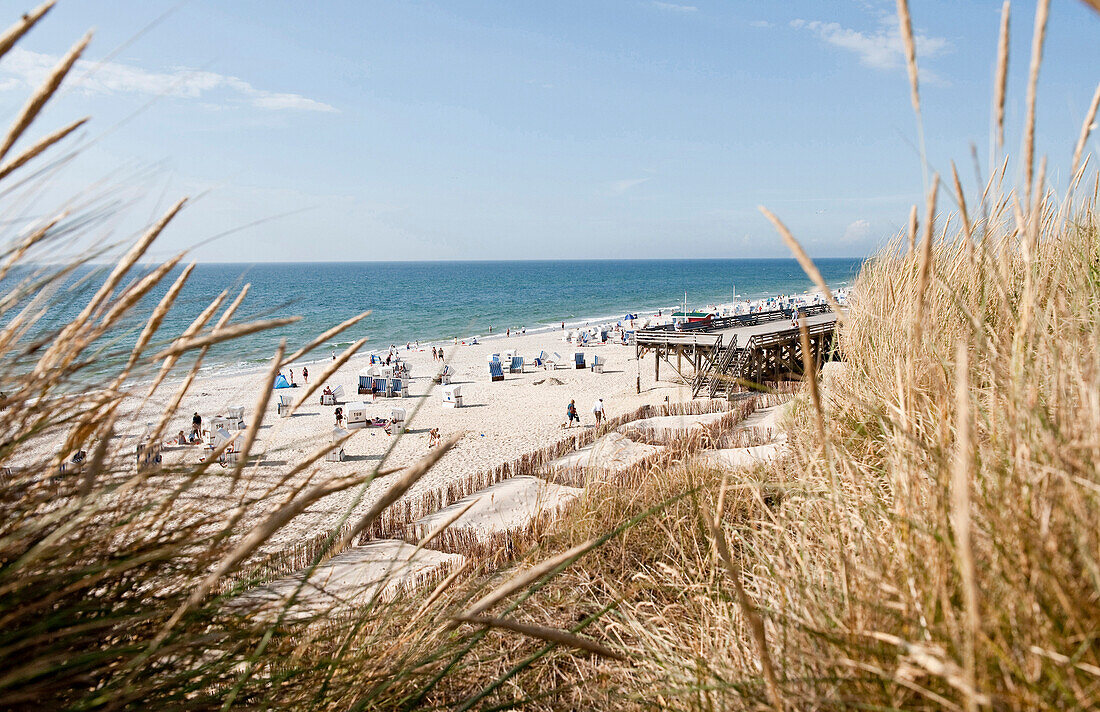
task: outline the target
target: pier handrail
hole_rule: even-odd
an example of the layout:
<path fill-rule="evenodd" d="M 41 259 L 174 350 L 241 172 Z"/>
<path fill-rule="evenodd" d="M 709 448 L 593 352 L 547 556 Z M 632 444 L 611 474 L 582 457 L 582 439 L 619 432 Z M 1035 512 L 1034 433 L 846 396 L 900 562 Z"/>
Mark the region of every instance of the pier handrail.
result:
<path fill-rule="evenodd" d="M 667 324 L 649 327 L 636 331 L 638 335 L 664 332 L 685 333 L 702 333 L 742 326 L 749 326 L 792 318 L 796 309 L 779 309 L 717 318 L 706 321 L 690 322 L 682 322 L 678 330 L 674 324 Z M 802 316 L 811 316 L 831 311 L 829 304 L 816 304 L 796 308 Z"/>
<path fill-rule="evenodd" d="M 709 347 L 713 347 L 721 343 L 722 334 L 714 335 L 696 332 L 691 333 L 669 332 L 656 332 L 638 331 L 635 335 L 636 343 L 640 346 L 665 345 L 703 345 Z"/>

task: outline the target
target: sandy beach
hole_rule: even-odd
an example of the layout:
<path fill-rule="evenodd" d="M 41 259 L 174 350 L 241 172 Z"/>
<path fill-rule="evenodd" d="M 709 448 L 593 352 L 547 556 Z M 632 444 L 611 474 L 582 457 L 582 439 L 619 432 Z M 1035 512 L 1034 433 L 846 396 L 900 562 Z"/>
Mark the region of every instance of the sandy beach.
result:
<path fill-rule="evenodd" d="M 436 428 L 443 439 L 458 435 L 456 445 L 405 495 L 409 500 L 556 443 L 569 435 L 595 426 L 593 406 L 601 398 L 607 418 L 614 418 L 643 406 L 691 401 L 691 391 L 668 366 L 662 369 L 662 381 L 654 382 L 653 355 L 637 361 L 634 345 L 623 345 L 618 331 L 610 332 L 608 342 L 580 347 L 566 339 L 576 332 L 568 324 L 565 329 L 484 336 L 471 343 L 441 343 L 454 385 L 462 386 L 463 407 L 444 408 L 441 386 L 433 380 L 444 364 L 432 357 L 433 344 L 394 345 L 395 353 L 411 370 L 407 397 L 373 397 L 357 394 L 358 376 L 370 366 L 370 350 L 364 349 L 323 382 L 323 386 L 344 388 L 339 405 L 320 405 L 320 388 L 289 417 L 276 413 L 280 394 L 296 400 L 304 391 L 303 366 L 309 369 L 312 384 L 332 364 L 329 360 L 298 362 L 282 369 L 299 387 L 273 390 L 256 435 L 251 461 L 237 482 L 230 477 L 231 469 L 215 466 L 183 495 L 219 521 L 246 499 L 264 497 L 271 510 L 304 488 L 335 478 L 370 473 L 384 460 L 385 470 L 406 468 L 429 453 L 429 431 Z M 199 413 L 205 429 L 231 406 L 243 407 L 246 427 L 253 428 L 258 420 L 255 410 L 267 373 L 260 371 L 200 376 L 181 401 L 179 420 L 170 422 L 162 440 L 191 429 L 190 414 Z M 375 503 L 399 474 L 378 477 L 366 487 L 353 487 L 317 501 L 265 542 L 255 557 L 281 551 L 331 530 L 347 514 L 353 520 Z M 388 435 L 382 427 L 354 429 L 344 446 L 345 458 L 337 462 L 323 460 L 288 478 L 287 473 L 332 441 L 337 406 L 348 413 L 348 403 L 365 402 L 369 418 L 389 419 L 393 408 L 405 409 L 408 420 L 404 436 Z M 118 435 L 131 453 L 168 406 L 179 385 L 167 383 L 139 410 L 140 397 L 131 398 L 119 420 Z M 507 351 L 524 356 L 527 363 L 522 373 L 511 373 L 505 364 L 503 381 L 492 382 L 488 366 L 490 355 Z M 162 456 L 166 466 L 198 461 L 207 451 L 202 445 L 169 445 L 163 447 Z M 540 352 L 559 353 L 569 367 L 543 368 L 531 363 Z M 588 365 L 596 355 L 605 364 L 602 373 L 574 366 L 575 353 L 583 353 Z M 253 507 L 235 531 L 244 532 L 258 521 L 265 508 Z M 582 423 L 566 430 L 566 407 L 573 399 Z M 49 443 L 36 443 L 25 452 L 35 458 L 51 456 Z M 675 432 L 674 416 L 652 426 Z M 388 355 L 391 345 L 371 344 L 374 354 Z M 754 308 L 770 308 L 770 301 L 753 302 Z M 640 319 L 636 325 L 659 321 L 651 316 Z"/>
<path fill-rule="evenodd" d="M 368 351 L 352 357 L 324 385 L 344 387 L 343 408 L 347 413 L 347 402 L 366 401 L 370 417 L 389 418 L 393 408 L 404 408 L 408 414 L 407 432 L 397 439 L 378 427 L 353 430 L 342 462 L 320 462 L 289 481 L 283 479 L 288 471 L 332 440 L 336 406 L 321 406 L 319 390 L 289 418 L 277 415 L 278 394 L 288 394 L 296 399 L 302 391 L 302 365 L 308 366 L 313 382 L 329 364 L 324 361 L 291 365 L 299 388 L 274 390 L 252 449 L 256 457 L 235 487 L 229 487 L 229 470 L 217 466 L 185 495 L 189 498 L 209 498 L 213 507 L 231 509 L 241 497 L 257 496 L 273 486 L 276 493 L 295 491 L 309 483 L 373 470 L 388 452 L 385 468 L 404 468 L 428 453 L 429 430 L 436 427 L 443 438 L 459 433 L 459 441 L 406 496 L 445 486 L 449 481 L 489 469 L 560 440 L 570 432 L 564 428 L 567 403 L 574 399 L 582 421 L 573 431 L 594 427 L 593 404 L 602 397 L 607 417 L 614 417 L 643 405 L 690 400 L 690 387 L 666 381 L 653 382 L 652 356 L 639 367 L 634 347 L 614 343 L 578 348 L 564 340 L 567 331 L 554 331 L 484 338 L 477 345 L 444 345 L 447 363 L 454 372 L 452 383 L 462 387 L 463 408 L 443 408 L 441 386 L 432 380 L 443 364 L 432 359 L 431 345 L 398 347 L 398 355 L 412 369 L 408 397 L 377 398 L 356 395 L 359 373 L 369 366 Z M 190 414 L 199 413 L 206 427 L 212 417 L 225 414 L 228 407 L 243 406 L 248 427 L 257 423 L 255 409 L 265 378 L 264 372 L 200 377 L 181 401 L 181 420 L 170 424 L 164 438 L 190 429 Z M 261 553 L 276 551 L 331 528 L 357 497 L 358 487 L 321 499 L 266 543 Z M 529 361 L 541 351 L 558 352 L 572 364 L 573 354 L 581 351 L 589 362 L 597 354 L 606 364 L 602 373 L 576 367 L 548 369 L 528 365 L 522 373 L 507 373 L 503 382 L 490 382 L 488 355 L 513 349 Z M 118 436 L 135 447 L 149 423 L 155 423 L 177 388 L 168 383 L 138 411 L 136 397 L 119 420 Z M 165 465 L 198 460 L 206 452 L 201 445 L 172 446 L 162 449 Z M 372 481 L 356 509 L 364 512 L 398 475 L 394 474 Z M 29 457 L 50 456 L 49 444 L 39 442 L 25 451 Z M 641 393 L 636 391 L 640 373 Z"/>

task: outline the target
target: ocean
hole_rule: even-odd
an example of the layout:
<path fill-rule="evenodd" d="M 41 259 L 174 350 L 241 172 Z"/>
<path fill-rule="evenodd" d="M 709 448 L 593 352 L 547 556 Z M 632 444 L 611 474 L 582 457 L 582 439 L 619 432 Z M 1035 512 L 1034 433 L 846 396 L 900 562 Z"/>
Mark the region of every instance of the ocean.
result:
<path fill-rule="evenodd" d="M 234 321 L 292 315 L 304 317 L 300 322 L 281 329 L 250 335 L 212 349 L 204 364 L 204 372 L 227 372 L 258 368 L 267 362 L 283 337 L 291 352 L 327 329 L 364 310 L 373 310 L 369 317 L 313 353 L 307 360 L 325 359 L 366 335 L 370 340 L 366 349 L 385 349 L 391 344 L 447 342 L 476 335 L 503 333 L 507 329 L 541 329 L 617 318 L 632 312 L 647 314 L 681 305 L 686 291 L 689 308 L 733 301 L 735 292 L 742 299 L 806 292 L 813 286 L 794 259 L 718 259 L 710 260 L 606 260 L 562 261 L 198 264 L 160 331 L 166 337 L 180 334 L 216 295 L 228 288 L 227 304 L 246 282 L 252 286 Z M 126 326 L 112 334 L 101 356 L 88 368 L 88 377 L 107 372 L 138 335 L 146 316 L 177 276 L 178 270 L 167 277 L 144 302 Z M 57 328 L 75 317 L 103 276 L 83 272 L 58 294 L 40 328 Z M 834 288 L 849 285 L 860 269 L 861 259 L 820 259 L 816 263 L 826 281 Z"/>

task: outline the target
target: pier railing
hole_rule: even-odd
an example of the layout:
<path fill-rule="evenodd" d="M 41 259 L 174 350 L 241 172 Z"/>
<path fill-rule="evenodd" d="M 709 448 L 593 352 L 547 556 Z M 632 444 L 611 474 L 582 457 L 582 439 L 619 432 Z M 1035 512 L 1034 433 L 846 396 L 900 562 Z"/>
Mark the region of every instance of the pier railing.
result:
<path fill-rule="evenodd" d="M 649 327 L 636 332 L 639 337 L 644 334 L 654 334 L 663 332 L 684 333 L 702 333 L 739 327 L 755 325 L 792 318 L 796 309 L 779 309 L 717 318 L 705 321 L 691 322 L 682 322 L 678 325 L 668 324 Z M 829 304 L 817 304 L 798 308 L 797 311 L 804 316 L 812 316 L 830 311 Z"/>

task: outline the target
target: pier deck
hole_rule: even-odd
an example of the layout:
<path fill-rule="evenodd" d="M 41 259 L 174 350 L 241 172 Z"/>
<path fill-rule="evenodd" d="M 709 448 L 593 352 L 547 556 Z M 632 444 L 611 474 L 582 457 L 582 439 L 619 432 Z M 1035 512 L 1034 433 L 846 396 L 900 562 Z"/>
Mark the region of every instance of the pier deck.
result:
<path fill-rule="evenodd" d="M 636 335 L 636 346 L 639 359 L 651 351 L 655 354 L 654 377 L 660 379 L 660 362 L 662 358 L 693 387 L 693 396 L 707 395 L 714 398 L 720 391 L 728 394 L 744 386 L 801 376 L 803 362 L 800 329 L 791 327 L 792 311 L 775 310 L 683 325 L 681 329 L 664 326 L 640 330 Z M 818 364 L 834 355 L 837 316 L 825 304 L 802 308 L 800 321 L 807 327 L 813 357 Z M 693 368 L 690 377 L 684 374 L 684 357 Z M 675 365 L 670 358 L 674 353 L 677 359 Z"/>

